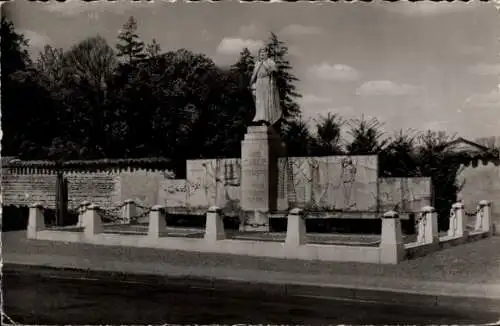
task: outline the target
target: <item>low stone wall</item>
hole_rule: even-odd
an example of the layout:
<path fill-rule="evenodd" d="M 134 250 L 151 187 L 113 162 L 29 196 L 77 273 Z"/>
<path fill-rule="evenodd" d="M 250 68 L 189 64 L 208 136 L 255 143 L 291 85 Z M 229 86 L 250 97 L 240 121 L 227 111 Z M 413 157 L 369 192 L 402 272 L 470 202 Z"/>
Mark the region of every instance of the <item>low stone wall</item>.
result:
<path fill-rule="evenodd" d="M 192 251 L 293 259 L 390 264 L 396 264 L 405 259 L 425 255 L 450 245 L 456 245 L 490 236 L 494 230 L 491 221 L 491 202 L 481 201 L 473 231 L 469 232 L 464 222 L 465 212 L 463 203 L 458 203 L 453 206 L 448 235 L 444 237 L 439 237 L 437 226 L 437 214 L 432 207 L 424 207 L 418 221 L 418 234 L 416 242 L 404 245 L 399 215 L 395 211 L 386 212 L 382 218 L 381 240 L 379 246 L 312 244 L 306 242 L 305 212 L 297 208 L 290 211 L 287 217 L 287 229 L 285 242 L 226 239 L 221 210 L 217 207 L 210 208 L 206 215 L 206 226 L 203 238 L 173 237 L 166 236 L 166 223 L 164 206 L 155 206 L 150 209 L 148 235 L 130 235 L 105 233 L 99 207 L 94 205 L 85 206 L 81 213 L 78 224 L 82 231 L 54 230 L 47 230 L 44 223 L 43 208 L 39 203 L 30 208 L 27 236 L 31 239 L 88 243 L 97 245 L 142 247 L 159 249 Z M 131 215 L 134 209 L 127 207 L 125 215 Z M 127 205 L 132 205 L 129 200 Z"/>
<path fill-rule="evenodd" d="M 76 209 L 81 202 L 88 201 L 95 203 L 102 207 L 111 207 L 127 199 L 131 199 L 146 206 L 152 206 L 157 204 L 160 184 L 170 177 L 164 172 L 154 172 L 142 170 L 135 171 L 83 173 L 79 172 L 63 174 L 68 181 L 68 204 L 70 209 Z M 54 208 L 56 192 L 56 174 L 45 174 L 33 172 L 29 173 L 18 173 L 14 170 L 2 169 L 2 185 L 3 205 L 26 206 L 34 202 L 40 202 L 47 207 Z"/>

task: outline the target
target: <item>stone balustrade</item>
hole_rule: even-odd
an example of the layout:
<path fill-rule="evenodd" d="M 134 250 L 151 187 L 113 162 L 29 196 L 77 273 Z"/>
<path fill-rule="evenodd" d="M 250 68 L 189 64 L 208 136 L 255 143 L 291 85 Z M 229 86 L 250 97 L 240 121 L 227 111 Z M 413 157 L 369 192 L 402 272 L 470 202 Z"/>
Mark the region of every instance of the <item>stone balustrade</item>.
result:
<path fill-rule="evenodd" d="M 31 239 L 43 239 L 57 241 L 85 242 L 108 245 L 127 245 L 176 250 L 193 250 L 203 252 L 210 252 L 244 254 L 259 256 L 301 259 L 316 259 L 330 261 L 355 261 L 388 264 L 395 264 L 407 258 L 429 253 L 449 245 L 456 245 L 491 235 L 493 228 L 491 218 L 491 201 L 481 201 L 475 219 L 476 231 L 469 234 L 466 229 L 466 212 L 462 202 L 454 203 L 450 212 L 449 228 L 447 236 L 439 237 L 437 225 L 437 214 L 434 208 L 429 206 L 423 207 L 417 222 L 417 242 L 405 244 L 398 212 L 392 211 L 386 212 L 382 217 L 380 242 L 378 246 L 357 245 L 359 246 L 308 243 L 306 233 L 306 214 L 302 208 L 294 208 L 287 214 L 287 230 L 284 242 L 247 241 L 226 237 L 221 209 L 215 205 L 206 212 L 206 225 L 204 237 L 187 239 L 182 237 L 168 237 L 165 207 L 160 205 L 154 206 L 149 213 L 149 222 L 147 235 L 125 235 L 105 233 L 99 206 L 85 202 L 81 204 L 79 222 L 83 228 L 83 232 L 77 228 L 68 231 L 46 228 L 44 221 L 44 209 L 40 203 L 30 205 L 27 237 Z M 125 203 L 121 217 L 130 219 L 135 213 L 135 203 L 131 200 Z"/>

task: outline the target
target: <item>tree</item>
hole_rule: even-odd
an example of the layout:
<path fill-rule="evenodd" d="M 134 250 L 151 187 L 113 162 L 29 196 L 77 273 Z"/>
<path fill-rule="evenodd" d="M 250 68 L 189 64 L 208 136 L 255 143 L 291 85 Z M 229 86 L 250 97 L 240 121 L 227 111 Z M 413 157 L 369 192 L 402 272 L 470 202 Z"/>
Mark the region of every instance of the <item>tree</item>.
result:
<path fill-rule="evenodd" d="M 429 130 L 419 136 L 417 140 L 417 148 L 416 152 L 418 165 L 419 175 L 426 177 L 431 177 L 435 203 L 431 204 L 436 208 L 439 217 L 438 222 L 440 230 L 445 230 L 447 226 L 447 219 L 451 205 L 456 201 L 456 196 L 459 189 L 456 178 L 460 165 L 455 159 L 455 154 L 445 151 L 447 144 L 456 137 L 448 135 L 444 132 L 437 132 Z"/>
<path fill-rule="evenodd" d="M 383 125 L 377 119 L 373 118 L 367 121 L 366 121 L 363 116 L 359 119 L 354 119 L 348 122 L 349 127 L 348 134 L 354 138 L 352 140 L 346 147 L 347 152 L 351 155 L 357 155 L 374 154 L 378 153 L 383 149 L 387 142 L 387 140 L 382 139 L 384 133 L 381 129 Z"/>
<path fill-rule="evenodd" d="M 123 26 L 118 36 L 118 43 L 116 44 L 117 54 L 119 58 L 124 58 L 129 64 L 139 60 L 143 59 L 147 56 L 144 52 L 144 43 L 139 38 L 138 34 L 136 33 L 137 29 L 137 23 L 134 17 L 130 16 L 127 22 Z"/>
<path fill-rule="evenodd" d="M 300 107 L 296 100 L 302 97 L 297 91 L 295 84 L 299 79 L 291 73 L 292 68 L 291 64 L 288 60 L 288 48 L 284 42 L 278 39 L 278 37 L 275 33 L 271 33 L 265 48 L 269 51 L 271 56 L 276 62 L 278 68 L 277 77 L 277 85 L 280 96 L 280 104 L 283 111 L 283 118 L 288 120 L 289 119 L 298 117 L 300 114 Z"/>
<path fill-rule="evenodd" d="M 116 57 L 113 50 L 101 36 L 94 36 L 86 39 L 73 46 L 64 54 L 65 70 L 67 75 L 65 103 L 65 111 L 68 128 L 68 138 L 82 146 L 82 154 L 89 158 L 105 156 L 107 124 L 106 120 L 113 119 L 114 109 L 106 104 L 109 100 L 108 89 L 117 65 Z"/>
<path fill-rule="evenodd" d="M 94 89 L 101 90 L 105 89 L 110 78 L 113 74 L 117 63 L 114 51 L 108 44 L 104 38 L 100 36 L 94 36 L 86 39 L 73 46 L 69 51 L 65 53 L 66 64 L 70 74 L 78 85 L 86 85 Z"/>
<path fill-rule="evenodd" d="M 115 77 L 112 91 L 114 104 L 120 118 L 113 130 L 119 131 L 123 136 L 119 146 L 113 146 L 130 157 L 147 155 L 173 157 L 180 159 L 208 157 L 238 156 L 241 138 L 245 131 L 248 109 L 233 74 L 215 66 L 212 60 L 201 54 L 197 54 L 182 49 L 177 51 L 167 52 L 156 57 L 143 60 L 131 66 L 122 66 Z"/>
<path fill-rule="evenodd" d="M 338 115 L 329 113 L 327 116 L 320 116 L 320 120 L 316 122 L 316 136 L 313 141 L 313 146 L 312 150 L 314 156 L 321 156 L 334 155 L 342 153 L 342 150 L 340 142 L 341 138 L 341 128 L 344 123 Z"/>
<path fill-rule="evenodd" d="M 400 130 L 388 141 L 388 145 L 383 149 L 379 155 L 379 163 L 381 175 L 387 177 L 412 177 L 419 176 L 418 165 L 416 154 L 416 147 L 417 135 L 413 132 L 404 132 Z"/>
<path fill-rule="evenodd" d="M 67 79 L 66 62 L 65 63 L 64 50 L 55 48 L 49 45 L 46 45 L 40 55 L 36 63 L 36 69 L 40 83 L 44 87 L 50 92 L 54 99 L 56 99 L 62 102 Z"/>
<path fill-rule="evenodd" d="M 23 158 L 35 158 L 43 156 L 42 146 L 48 142 L 54 134 L 54 129 L 49 125 L 53 123 L 53 103 L 48 92 L 38 83 L 37 73 L 31 66 L 31 61 L 27 52 L 28 42 L 23 35 L 15 32 L 14 25 L 2 16 L 1 21 L 1 37 L 0 41 L 1 53 L 2 90 L 1 94 L 2 102 L 2 127 L 3 131 L 2 144 L 2 154 L 7 155 L 19 156 Z"/>
<path fill-rule="evenodd" d="M 33 69 L 28 69 L 24 71 L 17 71 L 11 75 L 5 83 L 2 83 L 2 127 L 3 131 L 2 146 L 2 154 L 7 155 L 18 156 L 24 159 L 35 159 L 45 158 L 46 154 L 44 147 L 48 145 L 57 134 L 60 127 L 55 102 L 50 93 L 39 82 L 39 77 L 37 71 Z"/>
<path fill-rule="evenodd" d="M 288 123 L 284 129 L 283 134 L 284 134 L 283 139 L 286 145 L 287 156 L 294 157 L 302 157 L 310 155 L 310 146 L 312 138 L 309 131 L 306 121 L 300 120 L 293 120 Z"/>
<path fill-rule="evenodd" d="M 6 78 L 16 71 L 21 70 L 25 70 L 31 63 L 27 49 L 28 45 L 28 40 L 21 34 L 16 33 L 14 25 L 9 20 L 2 16 L 0 33 L 1 63 L 2 79 Z"/>
<path fill-rule="evenodd" d="M 252 119 L 255 112 L 255 106 L 254 99 L 249 87 L 250 85 L 250 79 L 254 68 L 255 60 L 248 49 L 249 48 L 244 48 L 240 54 L 240 56 L 237 62 L 231 66 L 229 71 L 225 74 L 231 78 L 226 78 L 226 83 L 230 93 L 232 96 L 227 100 L 229 101 L 238 102 L 233 104 L 239 108 L 239 116 L 242 120 L 235 119 L 241 124 L 238 128 L 238 130 L 245 129 L 248 124 Z M 239 155 L 240 149 L 239 149 L 234 152 Z"/>
<path fill-rule="evenodd" d="M 237 85 L 233 75 L 229 72 L 216 67 L 212 60 L 203 55 L 197 54 L 184 50 L 180 50 L 167 55 L 167 59 L 170 63 L 164 76 L 172 86 L 168 88 L 175 94 L 170 100 L 177 108 L 188 107 L 191 113 L 189 129 L 193 131 L 189 134 L 188 146 L 183 149 L 184 154 L 189 158 L 230 156 L 235 151 L 239 151 L 239 143 L 244 132 L 245 123 L 248 112 L 247 103 L 244 99 L 249 90 L 242 91 Z"/>
<path fill-rule="evenodd" d="M 160 46 L 157 42 L 156 39 L 153 38 L 151 42 L 151 43 L 146 46 L 146 55 L 145 57 L 150 59 L 155 57 L 159 55 L 161 51 L 161 47 Z"/>
<path fill-rule="evenodd" d="M 231 66 L 230 71 L 236 75 L 239 81 L 240 88 L 248 88 L 249 86 L 250 80 L 254 67 L 255 62 L 255 58 L 251 54 L 248 48 L 244 48 L 240 54 L 240 56 L 237 62 Z"/>

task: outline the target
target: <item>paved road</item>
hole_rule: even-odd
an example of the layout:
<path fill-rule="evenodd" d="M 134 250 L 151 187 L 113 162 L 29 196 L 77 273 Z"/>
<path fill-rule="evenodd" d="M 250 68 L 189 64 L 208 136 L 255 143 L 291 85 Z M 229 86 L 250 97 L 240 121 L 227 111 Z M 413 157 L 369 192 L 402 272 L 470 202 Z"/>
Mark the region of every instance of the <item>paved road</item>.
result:
<path fill-rule="evenodd" d="M 454 324 L 458 323 L 477 324 L 490 323 L 499 319 L 497 314 L 491 312 L 467 311 L 462 308 L 453 310 L 446 308 L 427 305 L 400 305 L 363 302 L 345 301 L 263 294 L 258 292 L 241 292 L 224 289 L 217 290 L 192 287 L 113 282 L 98 280 L 60 278 L 64 274 L 48 276 L 31 269 L 24 271 L 5 272 L 3 276 L 4 286 L 5 312 L 15 322 L 25 324 L 149 324 L 163 323 L 212 324 L 260 323 L 289 324 L 402 324 Z"/>

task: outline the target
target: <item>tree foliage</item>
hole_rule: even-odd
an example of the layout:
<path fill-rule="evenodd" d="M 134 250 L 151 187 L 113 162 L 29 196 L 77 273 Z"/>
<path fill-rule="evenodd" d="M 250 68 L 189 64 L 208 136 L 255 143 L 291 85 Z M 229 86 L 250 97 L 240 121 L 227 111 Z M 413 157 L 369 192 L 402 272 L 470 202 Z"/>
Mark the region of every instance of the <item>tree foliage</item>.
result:
<path fill-rule="evenodd" d="M 137 33 L 137 23 L 134 17 L 130 16 L 127 22 L 123 26 L 118 36 L 118 41 L 116 45 L 117 53 L 117 57 L 125 59 L 127 63 L 132 63 L 138 60 L 140 60 L 146 57 L 146 53 L 144 53 L 145 45 L 143 41 L 141 41 Z"/>
<path fill-rule="evenodd" d="M 26 157 L 35 157 L 43 154 L 39 149 L 41 144 L 46 144 L 54 135 L 54 129 L 50 126 L 55 122 L 46 119 L 51 108 L 52 101 L 49 92 L 39 85 L 36 72 L 30 67 L 31 63 L 27 50 L 28 42 L 23 35 L 17 33 L 13 24 L 4 17 L 1 18 L 1 66 L 2 90 L 1 95 L 2 101 L 2 127 L 3 131 L 2 144 L 3 155 L 17 155 L 21 153 Z M 45 132 L 40 130 L 47 127 Z M 45 106 L 49 110 L 44 110 Z"/>
<path fill-rule="evenodd" d="M 277 85 L 280 96 L 280 104 L 283 111 L 283 117 L 288 120 L 289 119 L 297 118 L 301 112 L 300 107 L 296 100 L 302 97 L 298 92 L 295 83 L 300 80 L 292 73 L 292 66 L 288 58 L 288 46 L 282 41 L 281 41 L 275 33 L 271 33 L 267 42 L 266 47 L 272 57 L 275 61 L 278 69 L 277 76 Z"/>
<path fill-rule="evenodd" d="M 387 145 L 379 154 L 380 170 L 381 176 L 392 177 L 403 177 L 418 176 L 420 173 L 418 169 L 416 146 L 418 135 L 411 131 L 403 132 L 405 131 L 401 130 L 395 133 L 394 136 L 387 140 Z"/>
<path fill-rule="evenodd" d="M 326 116 L 320 116 L 318 121 L 316 123 L 316 137 L 314 137 L 312 144 L 312 151 L 313 155 L 318 156 L 338 155 L 343 152 L 341 144 L 341 133 L 344 122 L 337 114 L 328 113 Z"/>
<path fill-rule="evenodd" d="M 73 46 L 70 50 L 65 53 L 65 58 L 68 71 L 70 77 L 77 85 L 102 92 L 107 88 L 107 84 L 110 78 L 113 74 L 117 64 L 116 58 L 113 49 L 109 46 L 104 38 L 100 36 L 88 38 Z"/>
<path fill-rule="evenodd" d="M 302 157 L 310 155 L 311 145 L 313 139 L 310 132 L 306 122 L 300 119 L 296 119 L 287 123 L 286 127 L 283 132 L 283 139 L 286 145 L 287 156 L 298 157 Z"/>
<path fill-rule="evenodd" d="M 153 38 L 151 42 L 146 47 L 146 55 L 145 57 L 150 59 L 155 57 L 159 55 L 161 52 L 161 48 L 159 44 L 157 43 L 156 39 Z"/>
<path fill-rule="evenodd" d="M 16 32 L 13 24 L 2 15 L 1 20 L 0 34 L 1 33 L 0 45 L 1 53 L 1 69 L 3 77 L 7 77 L 17 70 L 25 70 L 31 63 L 27 49 L 28 45 L 28 41 L 23 35 Z"/>
<path fill-rule="evenodd" d="M 55 48 L 49 45 L 46 45 L 40 55 L 36 63 L 35 69 L 38 71 L 41 84 L 52 93 L 52 96 L 59 97 L 64 87 L 68 71 L 66 71 L 67 63 L 65 61 L 64 50 Z"/>
<path fill-rule="evenodd" d="M 244 48 L 240 54 L 239 58 L 237 62 L 231 66 L 230 71 L 235 75 L 239 82 L 239 86 L 243 89 L 248 88 L 250 83 L 250 79 L 254 68 L 255 63 L 255 59 L 250 52 L 248 48 Z"/>
<path fill-rule="evenodd" d="M 385 145 L 387 141 L 383 139 L 384 133 L 382 129 L 383 125 L 375 118 L 366 121 L 363 115 L 361 118 L 352 120 L 348 122 L 349 129 L 347 132 L 353 139 L 346 147 L 347 152 L 352 155 L 358 155 L 375 154 L 381 151 Z"/>

